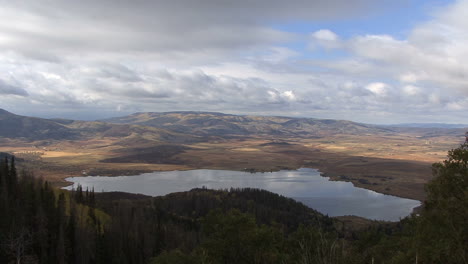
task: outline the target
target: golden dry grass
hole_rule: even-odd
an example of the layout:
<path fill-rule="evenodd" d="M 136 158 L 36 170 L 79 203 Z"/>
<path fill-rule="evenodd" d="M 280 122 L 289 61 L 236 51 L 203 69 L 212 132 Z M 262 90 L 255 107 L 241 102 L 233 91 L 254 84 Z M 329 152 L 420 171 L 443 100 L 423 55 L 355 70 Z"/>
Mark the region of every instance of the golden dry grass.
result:
<path fill-rule="evenodd" d="M 159 170 L 183 170 L 195 168 L 229 169 L 236 170 L 250 169 L 260 171 L 266 171 L 304 167 L 317 168 L 334 179 L 350 181 L 358 186 L 384 193 L 422 200 L 425 196 L 424 186 L 431 178 L 430 164 L 444 160 L 448 149 L 457 147 L 463 139 L 448 136 L 434 137 L 430 141 L 410 134 L 388 136 L 362 135 L 354 136 L 336 136 L 328 138 L 279 138 L 253 137 L 238 139 L 220 139 L 187 145 L 191 149 L 175 157 L 181 164 L 115 163 L 104 163 L 99 160 L 125 155 L 125 147 L 118 145 L 119 138 L 110 138 L 75 141 L 37 142 L 23 142 L 19 140 L 4 140 L 0 145 L 0 152 L 10 152 L 28 161 L 25 166 L 33 167 L 38 175 L 56 184 L 63 185 L 65 177 L 85 175 L 130 175 Z"/>
<path fill-rule="evenodd" d="M 75 152 L 57 151 L 47 151 L 43 152 L 42 158 L 49 158 L 68 157 L 73 157 L 85 155 L 90 155 L 90 153 L 79 152 Z"/>

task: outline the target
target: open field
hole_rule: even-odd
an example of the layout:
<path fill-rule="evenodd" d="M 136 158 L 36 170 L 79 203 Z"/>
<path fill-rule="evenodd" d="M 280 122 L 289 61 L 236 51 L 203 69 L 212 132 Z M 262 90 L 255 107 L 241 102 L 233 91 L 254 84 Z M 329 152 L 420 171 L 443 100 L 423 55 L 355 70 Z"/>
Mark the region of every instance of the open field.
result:
<path fill-rule="evenodd" d="M 394 143 L 404 140 L 397 138 L 389 138 L 385 139 L 375 138 L 362 139 L 336 138 L 332 141 L 324 142 L 323 140 L 311 139 L 295 139 L 287 140 L 288 144 L 275 144 L 269 139 L 232 140 L 227 142 L 201 143 L 191 150 L 187 151 L 179 156 L 188 165 L 199 168 L 228 169 L 236 170 L 265 171 L 284 169 L 296 169 L 300 167 L 318 168 L 326 175 L 335 180 L 350 181 L 360 187 L 403 197 L 421 200 L 425 197 L 424 186 L 431 178 L 431 164 L 443 160 L 446 154 L 446 150 L 458 146 L 456 140 L 450 141 L 442 140 L 436 144 L 429 146 L 417 139 L 412 139 L 410 146 L 398 148 L 388 151 Z"/>
<path fill-rule="evenodd" d="M 0 152 L 9 152 L 21 159 L 20 165 L 26 168 L 32 168 L 38 177 L 42 177 L 56 185 L 67 185 L 65 178 L 72 176 L 99 175 L 132 175 L 161 170 L 183 170 L 199 168 L 242 170 L 253 172 L 293 169 L 304 167 L 316 168 L 333 180 L 350 181 L 358 186 L 383 193 L 421 200 L 425 199 L 424 185 L 431 179 L 431 164 L 445 159 L 448 150 L 458 147 L 464 140 L 464 129 L 390 127 L 364 124 L 343 120 L 262 116 L 242 116 L 218 113 L 196 112 L 136 113 L 128 116 L 99 121 L 50 120 L 17 115 L 0 109 Z"/>
<path fill-rule="evenodd" d="M 34 168 L 38 175 L 57 185 L 63 186 L 67 184 L 64 179 L 71 176 L 98 175 L 131 175 L 160 170 L 182 170 L 198 168 L 261 171 L 267 171 L 305 167 L 317 168 L 334 180 L 350 181 L 358 186 L 387 194 L 421 200 L 425 197 L 424 186 L 431 178 L 431 163 L 442 161 L 446 157 L 447 150 L 458 146 L 461 142 L 461 138 L 445 136 L 434 137 L 429 140 L 410 134 L 384 136 L 374 135 L 339 135 L 326 138 L 260 137 L 237 137 L 229 139 L 220 138 L 183 145 L 173 145 L 180 151 L 168 151 L 173 147 L 166 145 L 137 145 L 130 147 L 117 144 L 122 138 L 98 138 L 90 140 L 35 142 L 25 142 L 18 140 L 2 141 L 0 152 L 9 152 L 26 161 L 23 166 Z"/>

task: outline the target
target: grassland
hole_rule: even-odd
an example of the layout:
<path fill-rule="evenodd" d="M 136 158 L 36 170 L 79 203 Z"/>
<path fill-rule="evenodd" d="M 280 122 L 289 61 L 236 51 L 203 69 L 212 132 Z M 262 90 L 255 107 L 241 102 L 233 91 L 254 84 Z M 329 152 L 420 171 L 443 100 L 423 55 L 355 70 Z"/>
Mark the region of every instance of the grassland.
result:
<path fill-rule="evenodd" d="M 425 198 L 424 186 L 432 177 L 431 164 L 445 159 L 448 150 L 456 147 L 465 140 L 464 129 L 419 128 L 393 127 L 362 124 L 349 121 L 265 116 L 241 116 L 218 113 L 198 112 L 137 113 L 132 115 L 98 122 L 41 119 L 16 115 L 0 109 L 0 151 L 14 154 L 23 161 L 20 166 L 33 168 L 38 177 L 42 177 L 56 185 L 67 185 L 66 178 L 72 176 L 101 175 L 131 175 L 160 170 L 183 170 L 201 168 L 258 171 L 270 171 L 305 167 L 316 168 L 333 180 L 350 181 L 358 186 L 383 193 L 421 200 Z"/>
<path fill-rule="evenodd" d="M 310 138 L 263 136 L 241 136 L 226 138 L 216 137 L 201 142 L 173 145 L 184 150 L 177 152 L 169 152 L 160 147 L 161 143 L 156 142 L 152 145 L 146 144 L 129 146 L 120 144 L 122 137 L 103 137 L 84 140 L 37 141 L 27 142 L 16 139 L 3 139 L 0 145 L 0 152 L 9 152 L 26 161 L 23 166 L 34 168 L 38 175 L 57 185 L 67 185 L 65 178 L 72 176 L 95 175 L 133 175 L 153 171 L 194 169 L 199 168 L 259 171 L 267 171 L 305 167 L 317 168 L 334 180 L 349 181 L 358 186 L 391 195 L 421 200 L 425 198 L 424 186 L 431 178 L 431 164 L 444 159 L 448 149 L 456 147 L 461 143 L 461 138 L 444 135 L 428 139 L 416 134 L 404 133 L 396 135 L 336 135 L 328 137 Z M 159 163 L 154 158 L 155 154 L 165 156 Z"/>

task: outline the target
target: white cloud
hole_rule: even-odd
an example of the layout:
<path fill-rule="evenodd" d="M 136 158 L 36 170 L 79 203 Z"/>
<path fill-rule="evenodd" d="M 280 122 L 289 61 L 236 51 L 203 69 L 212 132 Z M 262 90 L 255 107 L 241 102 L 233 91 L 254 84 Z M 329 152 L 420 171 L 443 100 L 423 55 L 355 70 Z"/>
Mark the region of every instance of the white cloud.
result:
<path fill-rule="evenodd" d="M 403 82 L 416 84 L 421 83 L 448 88 L 455 93 L 468 94 L 468 67 L 465 62 L 468 58 L 468 47 L 463 43 L 468 43 L 468 34 L 465 30 L 468 26 L 466 15 L 462 15 L 468 13 L 468 1 L 458 1 L 437 14 L 433 20 L 418 26 L 411 32 L 407 40 L 398 40 L 388 35 L 367 35 L 354 37 L 346 42 L 347 49 L 359 57 L 367 59 L 377 67 L 385 67 L 392 70 L 394 77 Z"/>
<path fill-rule="evenodd" d="M 341 41 L 340 37 L 335 33 L 327 29 L 321 29 L 311 34 L 312 43 L 310 45 L 312 49 L 317 45 L 321 46 L 327 49 L 331 49 L 340 48 L 342 44 Z"/>
<path fill-rule="evenodd" d="M 312 34 L 313 37 L 318 40 L 329 41 L 336 41 L 340 38 L 335 33 L 331 31 L 326 29 L 322 29 L 322 30 L 317 31 Z"/>
<path fill-rule="evenodd" d="M 413 96 L 420 95 L 422 93 L 422 89 L 419 87 L 411 85 L 407 85 L 403 87 L 403 93 L 409 96 Z"/>
<path fill-rule="evenodd" d="M 381 97 L 383 97 L 387 96 L 388 92 L 388 87 L 390 87 L 386 84 L 381 82 L 373 82 L 375 83 L 371 83 L 365 86 L 366 89 L 371 92 L 375 95 Z"/>
<path fill-rule="evenodd" d="M 420 73 L 408 72 L 409 73 L 404 73 L 399 76 L 399 80 L 402 82 L 407 83 L 416 83 L 426 78 L 427 78 L 425 73 L 421 72 Z"/>
<path fill-rule="evenodd" d="M 294 91 L 288 90 L 290 91 L 285 91 L 280 94 L 289 101 L 295 101 L 296 99 L 296 97 L 294 93 L 292 92 Z"/>
<path fill-rule="evenodd" d="M 283 47 L 271 47 L 267 52 L 268 53 L 261 58 L 265 61 L 272 63 L 276 63 L 283 62 L 289 59 L 296 57 L 300 55 L 299 53 L 291 49 Z"/>
<path fill-rule="evenodd" d="M 465 102 L 461 101 L 459 102 L 451 102 L 447 104 L 447 109 L 449 110 L 453 110 L 457 111 L 464 110 L 467 108 L 468 104 Z"/>
<path fill-rule="evenodd" d="M 357 81 L 347 81 L 342 86 L 342 90 L 338 94 L 343 97 L 347 94 L 353 98 L 352 103 L 378 107 L 375 111 L 379 110 L 403 116 L 402 108 L 406 111 L 405 116 L 415 115 L 420 112 L 451 119 L 455 119 L 459 122 L 467 122 L 465 113 L 468 109 L 468 105 L 464 100 L 468 95 L 468 67 L 466 63 L 468 59 L 468 34 L 466 30 L 468 26 L 468 1 L 457 1 L 444 8 L 438 9 L 431 20 L 418 25 L 408 32 L 408 38 L 399 38 L 386 34 L 377 35 L 373 34 L 356 35 L 347 39 L 335 36 L 328 31 L 321 31 L 314 33 L 316 39 L 312 41 L 313 46 L 320 39 L 333 40 L 339 39 L 340 49 L 347 54 L 341 58 L 330 60 L 324 59 L 320 61 L 316 60 L 312 62 L 314 66 L 325 68 L 335 75 Z M 378 101 L 378 105 L 366 101 L 368 97 L 357 87 L 359 83 L 374 96 L 374 101 Z M 447 110 L 451 111 L 449 116 L 444 114 Z M 352 96 L 360 94 L 359 98 Z"/>
<path fill-rule="evenodd" d="M 433 93 L 429 95 L 429 102 L 433 104 L 437 105 L 441 104 L 442 101 L 439 95 L 434 93 Z"/>

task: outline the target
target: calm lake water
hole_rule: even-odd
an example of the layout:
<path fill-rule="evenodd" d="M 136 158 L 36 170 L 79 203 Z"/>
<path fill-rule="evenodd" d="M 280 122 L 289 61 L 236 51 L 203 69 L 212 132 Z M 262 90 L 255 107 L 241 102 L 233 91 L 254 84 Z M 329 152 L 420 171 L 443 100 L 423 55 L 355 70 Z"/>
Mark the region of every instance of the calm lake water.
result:
<path fill-rule="evenodd" d="M 419 201 L 381 194 L 373 191 L 355 187 L 352 183 L 331 181 L 326 177 L 322 177 L 317 169 L 304 168 L 294 171 L 282 171 L 263 173 L 251 173 L 235 171 L 217 170 L 200 170 L 178 171 L 156 172 L 133 176 L 104 177 L 100 176 L 76 177 L 67 178 L 66 180 L 75 183 L 65 189 L 76 188 L 80 183 L 84 189 L 94 187 L 95 191 L 118 191 L 156 196 L 165 195 L 169 193 L 187 191 L 191 189 L 204 186 L 211 189 L 223 189 L 233 187 L 249 187 L 263 189 L 296 199 L 308 206 L 330 216 L 355 215 L 371 219 L 396 221 L 410 214 L 413 208 L 420 205 Z"/>

